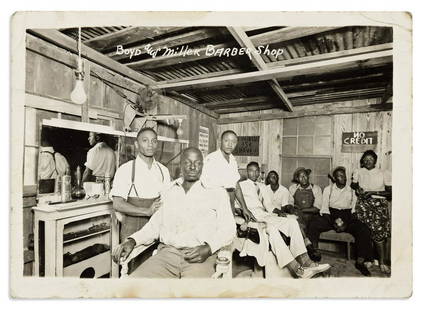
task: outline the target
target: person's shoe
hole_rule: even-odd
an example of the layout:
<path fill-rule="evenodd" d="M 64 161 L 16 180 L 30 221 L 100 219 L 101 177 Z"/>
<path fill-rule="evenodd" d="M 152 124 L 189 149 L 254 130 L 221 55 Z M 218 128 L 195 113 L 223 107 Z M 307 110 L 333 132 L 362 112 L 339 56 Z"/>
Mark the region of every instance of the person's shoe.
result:
<path fill-rule="evenodd" d="M 364 263 L 360 263 L 356 262 L 355 265 L 356 269 L 357 269 L 365 276 L 370 277 L 371 275 L 370 271 L 368 269 Z"/>
<path fill-rule="evenodd" d="M 313 247 L 312 245 L 308 245 L 306 248 L 309 256 L 312 261 L 317 262 L 321 261 L 321 255 L 318 250 Z"/>
<path fill-rule="evenodd" d="M 317 274 L 324 272 L 331 268 L 332 267 L 328 264 L 320 264 L 320 265 L 313 267 L 303 267 L 299 268 L 296 272 L 296 274 L 298 277 L 299 278 L 311 278 Z"/>
<path fill-rule="evenodd" d="M 385 274 L 390 274 L 391 272 L 390 267 L 384 264 L 381 264 L 380 267 L 381 272 Z"/>

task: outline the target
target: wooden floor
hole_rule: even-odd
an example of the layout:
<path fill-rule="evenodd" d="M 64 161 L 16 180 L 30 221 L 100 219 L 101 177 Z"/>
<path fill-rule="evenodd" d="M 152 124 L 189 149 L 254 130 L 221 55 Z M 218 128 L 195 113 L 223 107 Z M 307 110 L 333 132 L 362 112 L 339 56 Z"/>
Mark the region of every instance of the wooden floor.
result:
<path fill-rule="evenodd" d="M 348 260 L 340 253 L 335 253 L 322 251 L 322 259 L 320 263 L 327 263 L 332 266 L 325 276 L 332 277 L 364 277 L 355 267 L 355 260 Z M 253 257 L 238 257 L 234 255 L 233 264 L 233 277 L 251 277 L 253 276 L 250 271 L 253 265 L 254 261 Z M 386 275 L 381 272 L 378 266 L 373 266 L 369 269 L 371 273 L 371 277 L 389 277 L 389 275 Z"/>

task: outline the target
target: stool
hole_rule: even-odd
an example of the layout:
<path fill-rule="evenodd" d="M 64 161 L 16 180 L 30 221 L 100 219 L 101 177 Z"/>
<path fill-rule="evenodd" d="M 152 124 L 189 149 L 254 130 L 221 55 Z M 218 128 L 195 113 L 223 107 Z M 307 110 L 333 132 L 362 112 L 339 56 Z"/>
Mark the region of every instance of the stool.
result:
<path fill-rule="evenodd" d="M 338 233 L 334 230 L 330 230 L 320 234 L 320 240 L 333 241 L 341 242 L 345 242 L 347 246 L 347 259 L 350 260 L 351 256 L 351 243 L 354 243 L 355 241 L 354 237 L 351 234 L 343 232 L 342 233 Z"/>

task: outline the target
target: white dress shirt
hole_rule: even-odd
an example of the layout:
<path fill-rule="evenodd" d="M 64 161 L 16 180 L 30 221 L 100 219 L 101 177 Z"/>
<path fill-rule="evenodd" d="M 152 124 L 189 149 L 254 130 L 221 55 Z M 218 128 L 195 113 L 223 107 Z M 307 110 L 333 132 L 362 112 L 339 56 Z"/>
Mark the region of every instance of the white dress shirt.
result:
<path fill-rule="evenodd" d="M 207 155 L 205 159 L 201 177 L 200 179 L 205 186 L 210 187 L 236 188 L 236 183 L 240 180 L 240 175 L 238 171 L 238 165 L 234 157 L 231 153 L 229 157 L 229 163 L 225 158 L 220 149 Z"/>
<path fill-rule="evenodd" d="M 239 182 L 243 195 L 244 195 L 244 199 L 248 208 L 258 220 L 267 212 L 272 213 L 274 207 L 271 201 L 269 196 L 266 191 L 266 186 L 262 183 L 258 182 L 254 182 L 248 178 L 247 180 Z M 259 195 L 258 192 L 258 187 L 259 189 Z"/>
<path fill-rule="evenodd" d="M 387 170 L 383 170 L 376 168 L 369 170 L 365 168 L 357 169 L 353 172 L 352 182 L 360 184 L 358 185 L 366 191 L 384 191 L 386 186 L 392 186 L 392 180 L 391 173 Z"/>
<path fill-rule="evenodd" d="M 85 164 L 86 167 L 92 170 L 92 175 L 99 177 L 109 177 L 113 178 L 116 170 L 116 159 L 114 151 L 104 142 L 99 142 L 89 150 L 87 154 L 87 160 Z"/>
<path fill-rule="evenodd" d="M 129 237 L 135 240 L 137 245 L 143 244 L 146 245 L 158 240 L 163 243 L 178 248 L 199 246 L 207 243 L 210 247 L 212 253 L 231 243 L 236 234 L 236 224 L 231 210 L 228 193 L 222 188 L 210 188 L 204 187 L 200 181 L 196 182 L 186 194 L 182 186 L 183 179 L 181 178 L 173 182 L 169 188 L 164 192 L 162 197 L 163 203 L 162 207 L 154 214 L 146 225 L 140 230 Z"/>
<path fill-rule="evenodd" d="M 313 206 L 319 209 L 321 209 L 322 199 L 322 192 L 321 188 L 317 185 L 313 184 L 314 185 L 310 184 L 309 185 L 306 189 L 311 189 L 313 193 L 314 199 L 314 201 Z M 289 200 L 289 204 L 295 205 L 294 204 L 294 194 L 296 193 L 297 189 L 301 187 L 300 184 L 292 184 L 289 188 L 289 194 L 290 192 Z"/>
<path fill-rule="evenodd" d="M 59 175 L 64 175 L 69 167 L 69 165 L 66 159 L 63 155 L 59 153 L 55 153 L 53 147 L 49 146 L 47 147 L 41 147 L 40 150 L 38 168 L 38 175 L 39 179 L 51 179 L 55 178 Z"/>
<path fill-rule="evenodd" d="M 129 197 L 134 197 L 150 199 L 160 196 L 161 192 L 170 185 L 170 174 L 168 169 L 163 165 L 154 159 L 150 169 L 147 164 L 147 163 L 138 156 L 137 155 L 135 166 L 135 175 L 134 184 L 135 186 L 129 194 L 131 188 L 132 180 L 131 181 L 133 160 L 129 161 L 119 167 L 115 175 L 112 189 L 110 193 L 110 197 L 117 196 L 126 199 Z"/>
<path fill-rule="evenodd" d="M 328 186 L 324 189 L 323 196 L 322 206 L 319 214 L 330 214 L 329 208 L 337 209 L 342 210 L 346 209 L 350 209 L 354 212 L 357 199 L 355 193 L 351 188 L 348 183 L 344 188 L 340 189 L 334 184 Z"/>
<path fill-rule="evenodd" d="M 274 192 L 271 187 L 271 185 L 267 185 L 265 191 L 265 195 L 267 195 L 273 206 L 273 208 L 281 209 L 281 207 L 286 205 L 289 204 L 289 190 L 285 187 L 281 185 L 279 185 L 278 189 Z"/>

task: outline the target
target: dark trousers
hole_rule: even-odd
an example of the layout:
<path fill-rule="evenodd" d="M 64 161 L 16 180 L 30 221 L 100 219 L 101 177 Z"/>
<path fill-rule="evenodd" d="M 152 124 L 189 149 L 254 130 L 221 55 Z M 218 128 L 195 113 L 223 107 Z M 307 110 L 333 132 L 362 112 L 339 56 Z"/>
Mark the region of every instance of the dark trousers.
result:
<path fill-rule="evenodd" d="M 368 227 L 357 219 L 351 214 L 351 210 L 339 210 L 330 208 L 330 215 L 322 215 L 324 216 L 317 215 L 313 217 L 308 226 L 307 236 L 312 243 L 314 248 L 318 248 L 319 237 L 322 232 L 328 231 L 334 228 L 334 220 L 340 217 L 347 225 L 346 229 L 343 231 L 351 234 L 355 240 L 355 245 L 357 256 L 367 261 L 371 259 L 373 250 L 370 231 Z"/>

